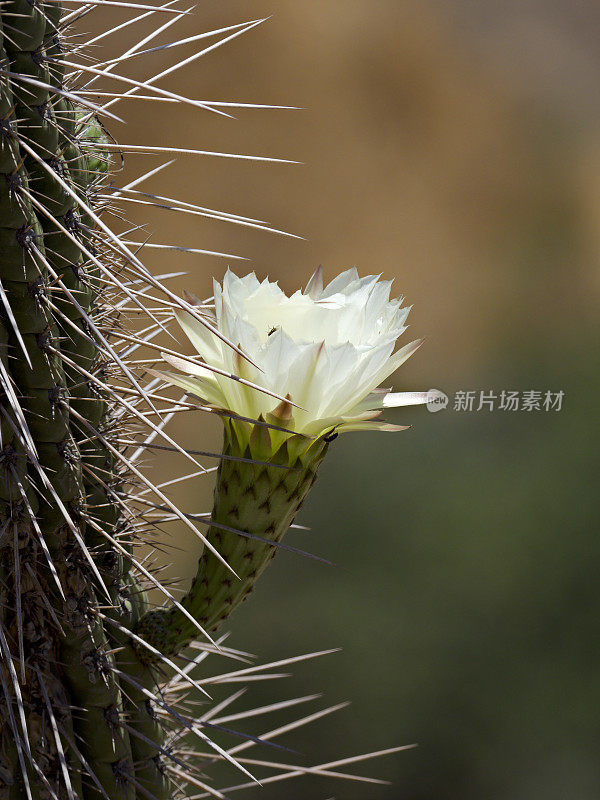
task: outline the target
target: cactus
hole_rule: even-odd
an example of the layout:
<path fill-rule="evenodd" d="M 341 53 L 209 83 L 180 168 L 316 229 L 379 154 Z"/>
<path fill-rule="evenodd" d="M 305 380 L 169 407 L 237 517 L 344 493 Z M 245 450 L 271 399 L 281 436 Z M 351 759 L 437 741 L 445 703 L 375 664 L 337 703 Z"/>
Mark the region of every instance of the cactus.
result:
<path fill-rule="evenodd" d="M 179 299 L 169 290 L 167 279 L 153 277 L 121 235 L 110 229 L 103 212 L 113 198 L 135 199 L 128 188 L 117 191 L 111 182 L 112 155 L 117 148 L 104 131 L 116 96 L 98 107 L 85 87 L 112 71 L 117 62 L 95 68 L 81 45 L 69 45 L 69 27 L 104 5 L 124 6 L 135 21 L 162 17 L 154 36 L 185 16 L 170 3 L 162 6 L 106 0 L 82 1 L 65 12 L 58 0 L 4 0 L 1 6 L 0 125 L 0 651 L 0 800 L 164 800 L 171 797 L 225 797 L 206 777 L 211 764 L 224 760 L 244 776 L 236 788 L 258 786 L 250 762 L 237 754 L 250 746 L 271 743 L 285 728 L 223 748 L 212 739 L 215 728 L 227 734 L 207 712 L 193 718 L 184 697 L 228 676 L 208 675 L 203 661 L 214 652 L 237 660 L 241 655 L 214 638 L 222 622 L 247 595 L 275 552 L 309 489 L 333 434 L 350 421 L 330 420 L 317 433 L 294 430 L 294 399 L 243 378 L 251 360 L 245 351 L 218 329 L 209 309 L 188 296 Z M 184 384 L 184 396 L 172 401 L 162 393 L 168 377 L 130 364 L 131 355 L 148 349 L 173 320 L 173 311 L 217 337 L 236 362 L 231 379 L 268 397 L 272 412 L 243 414 Z M 163 430 L 171 414 L 194 406 L 224 418 L 225 444 L 220 460 L 214 511 L 209 525 L 175 506 L 164 487 L 154 485 L 139 464 L 140 453 L 163 447 L 179 452 L 189 465 L 197 459 Z M 197 534 L 202 550 L 198 577 L 180 603 L 138 556 L 133 545 L 162 519 L 176 518 Z M 142 91 L 166 100 L 208 107 L 155 86 L 122 77 L 123 95 Z M 306 768 L 285 764 L 266 783 L 306 772 L 349 778 L 334 763 Z M 257 21 L 224 29 L 223 43 L 255 26 Z M 146 322 L 132 329 L 124 307 L 131 306 Z M 185 204 L 147 195 L 145 201 L 185 209 Z M 146 595 L 150 588 L 160 592 L 165 604 L 156 608 Z M 236 680 L 261 669 L 254 666 L 235 670 Z M 362 420 L 377 414 L 378 404 L 363 408 Z M 295 722 L 291 728 L 333 710 L 328 709 Z M 213 213 L 193 207 L 191 213 Z"/>

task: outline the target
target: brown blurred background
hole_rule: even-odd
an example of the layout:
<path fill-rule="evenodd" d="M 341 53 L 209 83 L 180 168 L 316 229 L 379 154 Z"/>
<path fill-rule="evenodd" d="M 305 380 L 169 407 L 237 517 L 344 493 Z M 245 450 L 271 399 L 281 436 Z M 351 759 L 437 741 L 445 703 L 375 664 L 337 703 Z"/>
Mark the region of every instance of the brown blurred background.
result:
<path fill-rule="evenodd" d="M 128 124 L 110 126 L 119 141 L 293 158 L 303 165 L 264 164 L 184 155 L 144 186 L 148 191 L 263 220 L 306 238 L 297 240 L 181 214 L 126 208 L 131 220 L 148 222 L 154 241 L 245 255 L 249 262 L 147 250 L 146 262 L 156 273 L 185 268 L 189 276 L 172 284 L 205 297 L 227 266 L 276 278 L 287 291 L 302 285 L 320 262 L 330 276 L 353 264 L 364 274 L 382 272 L 414 306 L 409 336 L 426 336 L 426 345 L 394 378 L 397 388 L 459 390 L 564 390 L 561 413 L 406 411 L 389 416 L 414 428 L 398 436 L 352 435 L 336 443 L 302 517 L 312 533 L 290 532 L 290 543 L 336 561 L 339 569 L 281 554 L 251 602 L 232 619 L 232 643 L 269 659 L 337 645 L 343 652 L 298 668 L 295 678 L 269 686 L 257 683 L 249 694 L 255 704 L 323 689 L 328 703 L 352 698 L 352 708 L 284 740 L 310 764 L 389 745 L 419 742 L 419 748 L 361 769 L 394 781 L 385 788 L 304 779 L 250 794 L 257 797 L 433 800 L 592 800 L 600 796 L 598 640 L 597 340 L 600 159 L 600 7 L 593 3 L 372 0 L 201 2 L 193 16 L 163 35 L 156 43 L 273 14 L 268 21 L 159 84 L 194 98 L 297 105 L 297 111 L 238 110 L 234 121 L 190 107 L 133 102 L 116 107 Z M 191 448 L 219 448 L 218 421 L 194 415 L 172 423 Z M 144 78 L 194 52 L 192 45 L 133 60 L 126 74 Z M 195 561 L 194 538 L 175 526 L 172 574 L 189 575 Z M 212 486 L 205 480 L 174 493 L 185 508 L 208 511 Z M 122 181 L 161 162 L 157 156 L 131 155 Z M 152 461 L 161 478 L 182 465 L 162 456 Z M 125 31 L 107 41 L 107 54 L 136 40 Z M 105 15 L 95 26 L 111 25 L 118 15 Z"/>

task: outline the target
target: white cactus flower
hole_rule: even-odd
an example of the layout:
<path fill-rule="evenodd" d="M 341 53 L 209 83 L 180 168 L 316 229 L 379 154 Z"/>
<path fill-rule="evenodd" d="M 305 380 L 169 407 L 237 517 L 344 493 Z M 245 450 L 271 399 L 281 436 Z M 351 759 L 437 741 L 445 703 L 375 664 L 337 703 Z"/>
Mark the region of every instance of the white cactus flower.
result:
<path fill-rule="evenodd" d="M 243 417 L 268 419 L 282 405 L 272 396 L 288 397 L 295 406 L 288 406 L 286 427 L 310 436 L 360 429 L 400 430 L 404 428 L 373 421 L 385 408 L 425 403 L 432 399 L 432 392 L 395 392 L 377 387 L 417 350 L 423 340 L 416 340 L 394 352 L 397 340 L 404 331 L 410 307 L 401 308 L 402 298 L 390 300 L 391 281 L 381 281 L 378 276 L 359 277 L 356 268 L 346 270 L 324 287 L 320 267 L 313 275 L 304 291 L 297 291 L 289 297 L 273 282 L 266 279 L 261 283 L 253 272 L 241 278 L 228 270 L 221 285 L 214 281 L 214 316 L 198 308 L 213 328 L 247 355 L 250 363 L 191 314 L 183 311 L 176 312 L 179 324 L 208 368 L 190 360 L 163 353 L 164 360 L 181 372 L 161 373 L 162 377 L 213 406 Z M 235 374 L 249 383 L 244 384 L 226 375 Z"/>

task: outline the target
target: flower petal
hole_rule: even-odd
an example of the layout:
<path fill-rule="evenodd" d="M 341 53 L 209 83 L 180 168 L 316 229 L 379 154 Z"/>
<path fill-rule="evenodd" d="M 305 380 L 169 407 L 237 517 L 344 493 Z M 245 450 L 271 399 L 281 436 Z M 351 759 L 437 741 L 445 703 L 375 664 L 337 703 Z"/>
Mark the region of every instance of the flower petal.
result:
<path fill-rule="evenodd" d="M 315 300 L 320 297 L 323 291 L 323 266 L 320 265 L 311 277 L 303 293 L 307 295 L 312 299 Z"/>
<path fill-rule="evenodd" d="M 371 430 L 385 432 L 398 432 L 409 429 L 412 426 L 403 426 L 390 424 L 390 423 L 374 421 L 366 421 L 364 422 L 359 421 L 355 422 L 350 422 L 339 425 L 336 430 L 340 433 L 355 431 L 364 431 Z"/>
<path fill-rule="evenodd" d="M 187 392 L 217 407 L 227 407 L 226 401 L 215 382 L 194 377 L 170 373 L 165 373 L 155 370 L 147 370 L 152 374 L 161 378 L 172 385 L 177 386 Z"/>
<path fill-rule="evenodd" d="M 214 334 L 198 320 L 192 316 L 189 312 L 178 310 L 174 313 L 180 326 L 196 350 L 203 359 L 209 361 L 213 361 L 220 357 L 220 342 Z"/>

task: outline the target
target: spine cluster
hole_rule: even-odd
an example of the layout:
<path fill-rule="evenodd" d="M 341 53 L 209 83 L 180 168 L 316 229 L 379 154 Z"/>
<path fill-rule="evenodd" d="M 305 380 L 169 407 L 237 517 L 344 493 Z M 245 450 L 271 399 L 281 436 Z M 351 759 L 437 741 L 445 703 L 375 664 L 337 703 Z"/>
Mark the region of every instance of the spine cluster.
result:
<path fill-rule="evenodd" d="M 97 612 L 101 605 L 116 613 L 129 562 L 101 535 L 104 529 L 116 531 L 123 522 L 118 506 L 119 476 L 112 453 L 93 431 L 111 437 L 111 408 L 100 388 L 108 360 L 98 345 L 107 312 L 97 263 L 102 256 L 94 235 L 94 193 L 109 167 L 101 146 L 102 132 L 94 118 L 72 102 L 64 87 L 59 2 L 41 5 L 23 0 L 7 0 L 1 7 L 2 34 L 0 98 L 0 278 L 1 414 L 0 497 L 2 501 L 2 680 L 5 702 L 2 722 L 0 792 L 3 797 L 135 797 L 130 736 L 123 722 L 123 699 L 115 666 L 113 638 Z"/>

